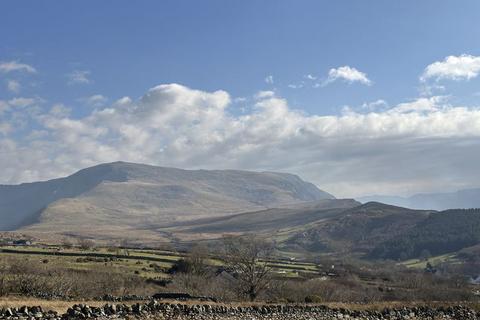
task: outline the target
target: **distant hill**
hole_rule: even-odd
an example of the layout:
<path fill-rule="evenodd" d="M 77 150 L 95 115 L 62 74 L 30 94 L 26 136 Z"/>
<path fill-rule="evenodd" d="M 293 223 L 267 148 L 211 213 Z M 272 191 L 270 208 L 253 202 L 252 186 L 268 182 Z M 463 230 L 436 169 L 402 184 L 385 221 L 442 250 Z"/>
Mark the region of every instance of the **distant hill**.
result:
<path fill-rule="evenodd" d="M 355 254 L 360 256 L 367 255 L 379 244 L 384 242 L 411 229 L 424 220 L 430 215 L 431 211 L 414 210 L 373 202 L 345 209 L 339 212 L 327 219 L 321 219 L 303 230 L 294 231 L 284 243 L 287 248 L 297 248 L 311 251 L 340 254 L 345 255 Z"/>
<path fill-rule="evenodd" d="M 433 213 L 409 230 L 400 234 L 396 235 L 387 241 L 377 244 L 376 248 L 371 252 L 370 257 L 375 258 L 402 260 L 423 256 L 427 257 L 431 255 L 439 255 L 450 252 L 454 252 L 468 247 L 480 244 L 480 209 L 456 209 Z"/>
<path fill-rule="evenodd" d="M 275 241 L 278 249 L 286 252 L 324 254 L 340 257 L 354 257 L 372 260 L 382 259 L 403 260 L 433 255 L 442 255 L 446 253 L 469 252 L 468 248 L 480 245 L 480 209 L 460 209 L 443 211 L 425 210 L 416 210 L 374 202 L 361 204 L 351 199 L 331 199 L 318 201 L 287 208 L 275 208 L 223 217 L 193 221 L 189 221 L 183 224 L 159 229 L 170 234 L 175 238 L 196 241 L 207 239 L 217 239 L 227 234 L 256 233 Z"/>
<path fill-rule="evenodd" d="M 150 230 L 153 225 L 166 225 L 180 221 L 203 218 L 209 218 L 327 199 L 335 199 L 332 195 L 320 190 L 312 184 L 304 181 L 297 176 L 285 173 L 226 170 L 186 170 L 120 162 L 115 162 L 84 169 L 68 177 L 42 182 L 0 186 L 0 230 L 14 230 L 20 228 L 27 231 L 62 233 L 72 235 L 78 234 L 108 237 L 108 233 L 124 234 L 130 232 L 137 232 L 137 236 L 144 236 L 138 230 Z"/>
<path fill-rule="evenodd" d="M 357 198 L 358 201 L 364 203 L 372 201 L 376 201 L 388 204 L 415 209 L 429 209 L 436 210 L 459 209 L 480 208 L 480 188 L 468 189 L 450 193 L 445 193 L 417 194 L 410 197 L 387 196 L 377 195 Z"/>
<path fill-rule="evenodd" d="M 415 210 L 374 202 L 370 202 L 365 204 L 349 208 L 337 209 L 333 215 L 328 215 L 328 210 L 324 211 L 323 217 L 316 213 L 320 218 L 316 221 L 306 225 L 302 228 L 293 228 L 288 237 L 280 243 L 287 250 L 292 251 L 305 250 L 311 252 L 333 254 L 339 256 L 355 256 L 367 259 L 383 259 L 402 260 L 441 255 L 448 253 L 467 252 L 470 247 L 474 248 L 480 246 L 480 209 L 462 209 L 448 210 L 439 212 L 430 210 Z"/>

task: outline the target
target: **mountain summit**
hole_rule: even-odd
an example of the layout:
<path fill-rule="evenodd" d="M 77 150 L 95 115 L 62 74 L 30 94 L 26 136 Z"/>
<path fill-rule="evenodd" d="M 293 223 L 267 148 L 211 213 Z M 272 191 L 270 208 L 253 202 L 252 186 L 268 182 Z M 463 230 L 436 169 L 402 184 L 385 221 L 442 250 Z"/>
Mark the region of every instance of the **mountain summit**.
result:
<path fill-rule="evenodd" d="M 99 165 L 81 170 L 71 176 L 42 182 L 0 186 L 0 230 L 11 230 L 22 228 L 31 231 L 57 230 L 63 233 L 75 234 L 81 231 L 96 232 L 121 231 L 127 229 L 149 229 L 153 226 L 159 226 L 194 219 L 224 216 L 244 212 L 333 198 L 333 196 L 292 174 L 271 172 L 256 172 L 232 170 L 187 170 L 121 162 Z"/>

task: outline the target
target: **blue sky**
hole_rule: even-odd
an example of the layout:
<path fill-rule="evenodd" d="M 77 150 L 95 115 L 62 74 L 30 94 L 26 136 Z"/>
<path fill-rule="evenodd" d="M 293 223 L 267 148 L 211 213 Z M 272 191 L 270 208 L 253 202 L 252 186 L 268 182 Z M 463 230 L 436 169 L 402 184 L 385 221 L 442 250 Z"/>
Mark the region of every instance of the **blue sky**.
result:
<path fill-rule="evenodd" d="M 480 2 L 472 1 L 423 1 L 217 1 L 2 1 L 0 5 L 0 63 L 4 63 L 4 70 L 0 75 L 0 100 L 8 111 L 0 114 L 3 123 L 4 157 L 0 162 L 9 168 L 0 178 L 4 184 L 48 178 L 69 173 L 84 166 L 111 160 L 127 160 L 187 167 L 229 167 L 247 169 L 292 171 L 344 196 L 383 192 L 403 194 L 475 186 L 470 174 L 456 171 L 459 159 L 437 164 L 437 160 L 420 158 L 424 151 L 446 143 L 452 148 L 476 142 L 477 132 L 461 132 L 446 125 L 434 132 L 421 131 L 444 110 L 477 112 L 480 92 L 476 57 L 480 55 L 480 28 L 478 17 Z M 59 123 L 88 126 L 90 130 L 105 128 L 105 132 L 89 138 L 82 132 L 75 136 L 93 149 L 118 149 L 114 143 L 124 138 L 104 120 L 93 119 L 101 110 L 117 108 L 119 98 L 129 97 L 137 110 L 150 87 L 174 83 L 209 95 L 221 89 L 229 95 L 228 108 L 216 100 L 223 112 L 222 117 L 235 117 L 233 124 L 257 131 L 244 117 L 258 112 L 258 92 L 272 92 L 261 98 L 288 103 L 288 109 L 302 115 L 293 131 L 275 146 L 258 144 L 257 138 L 241 143 L 224 133 L 229 128 L 216 128 L 203 143 L 208 152 L 218 152 L 218 162 L 206 160 L 203 154 L 185 156 L 179 149 L 169 155 L 167 162 L 160 153 L 182 141 L 194 141 L 185 131 L 170 133 L 170 138 L 139 157 L 135 148 L 121 153 L 67 150 L 65 146 L 78 140 L 63 141 L 59 126 L 46 118 L 55 110 Z M 416 109 L 424 127 L 415 128 L 415 141 L 405 140 L 412 132 L 402 133 L 402 142 L 411 147 L 432 138 L 436 143 L 420 147 L 407 156 L 410 162 L 426 161 L 418 167 L 428 174 L 421 181 L 417 180 L 418 172 L 402 180 L 405 174 L 387 178 L 375 187 L 375 169 L 388 171 L 388 162 L 398 158 L 400 144 L 394 153 L 381 143 L 402 129 L 388 127 L 393 120 L 389 117 L 378 131 L 390 133 L 380 137 L 363 132 L 370 143 L 364 150 L 380 145 L 367 156 L 358 150 L 345 161 L 344 155 L 353 148 L 345 143 L 344 135 L 364 120 L 361 115 L 372 112 L 383 117 L 403 103 L 415 104 L 420 99 L 438 113 L 426 115 Z M 322 145 L 301 148 L 301 157 L 278 163 L 266 155 L 285 157 L 293 151 L 286 143 L 299 133 L 312 131 L 316 132 L 312 140 L 322 139 Z M 334 125 L 345 149 L 327 147 L 328 141 L 314 116 L 332 116 L 340 122 Z M 352 178 L 351 169 L 333 173 L 330 168 L 337 160 L 344 168 L 372 163 L 372 156 L 381 163 Z M 117 124 L 138 126 L 147 130 L 149 139 L 160 133 L 153 124 L 127 122 L 131 114 Z M 20 167 L 14 160 L 26 149 L 39 152 L 23 155 L 34 160 Z M 350 111 L 358 115 L 342 130 L 342 117 Z M 291 130 L 293 125 L 278 120 L 271 125 Z M 156 112 L 165 108 L 162 95 L 156 103 Z M 189 125 L 201 123 L 199 112 L 194 114 Z M 237 155 L 253 146 L 262 152 Z M 446 149 L 437 147 L 432 154 L 445 156 Z M 390 151 L 388 161 L 382 162 L 378 155 Z M 451 67 L 466 64 L 458 75 Z M 444 64 L 434 66 L 424 80 L 428 67 L 436 62 Z M 170 89 L 180 94 L 191 94 L 176 87 Z M 472 161 L 478 159 L 478 154 L 468 154 Z M 427 173 L 428 163 L 433 163 L 432 172 Z M 453 126 L 458 129 L 466 124 L 462 122 Z M 262 161 L 254 162 L 260 155 L 265 155 Z M 367 121 L 360 125 L 364 128 L 372 123 Z M 472 120 L 476 113 L 464 115 Z M 310 148 L 325 150 L 320 154 Z M 451 56 L 459 60 L 446 60 Z M 397 168 L 406 162 L 399 161 Z"/>
<path fill-rule="evenodd" d="M 464 1 L 461 7 L 453 1 L 402 1 L 397 2 L 375 1 L 174 1 L 79 1 L 75 2 L 23 1 L 4 1 L 1 5 L 0 18 L 2 26 L 0 30 L 2 60 L 20 60 L 35 66 L 39 73 L 36 79 L 38 88 L 32 88 L 31 93 L 41 94 L 50 100 L 73 103 L 78 98 L 100 92 L 107 97 L 138 96 L 155 84 L 173 82 L 204 90 L 224 89 L 235 96 L 246 96 L 258 90 L 275 88 L 300 108 L 314 114 L 327 114 L 338 111 L 343 105 L 354 105 L 380 98 L 395 103 L 418 96 L 418 78 L 425 66 L 446 56 L 466 53 L 475 54 L 480 52 L 478 17 L 480 6 L 479 1 Z M 337 84 L 324 88 L 289 89 L 287 85 L 300 83 L 307 74 L 325 78 L 329 69 L 348 64 L 368 74 L 375 86 L 350 85 L 347 92 L 344 84 Z M 90 71 L 91 86 L 67 86 L 64 75 L 78 69 Z M 268 75 L 273 75 L 275 85 L 267 85 L 263 79 Z M 2 88 L 2 95 L 9 94 Z"/>

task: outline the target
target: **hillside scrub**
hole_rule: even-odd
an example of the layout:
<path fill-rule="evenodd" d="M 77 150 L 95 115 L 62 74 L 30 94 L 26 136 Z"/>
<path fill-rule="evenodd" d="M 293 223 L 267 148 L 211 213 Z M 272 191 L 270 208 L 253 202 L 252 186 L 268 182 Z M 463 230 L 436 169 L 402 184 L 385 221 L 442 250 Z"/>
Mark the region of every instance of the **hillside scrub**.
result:
<path fill-rule="evenodd" d="M 408 231 L 379 245 L 371 252 L 370 258 L 383 259 L 404 260 L 419 257 L 433 255 L 440 255 L 445 253 L 452 252 L 480 243 L 480 209 L 458 209 L 456 210 L 449 210 L 437 213 L 433 213 L 426 219 Z"/>
<path fill-rule="evenodd" d="M 51 266 L 48 262 L 44 263 L 32 263 L 32 261 L 15 257 L 2 257 L 0 263 L 0 295 L 14 295 L 45 297 L 60 298 L 70 297 L 85 298 L 99 297 L 105 295 L 120 295 L 145 293 L 152 292 L 150 286 L 146 286 L 144 280 L 134 275 L 129 275 L 113 272 L 107 267 L 98 267 L 95 271 L 89 270 L 73 270 L 56 266 Z"/>

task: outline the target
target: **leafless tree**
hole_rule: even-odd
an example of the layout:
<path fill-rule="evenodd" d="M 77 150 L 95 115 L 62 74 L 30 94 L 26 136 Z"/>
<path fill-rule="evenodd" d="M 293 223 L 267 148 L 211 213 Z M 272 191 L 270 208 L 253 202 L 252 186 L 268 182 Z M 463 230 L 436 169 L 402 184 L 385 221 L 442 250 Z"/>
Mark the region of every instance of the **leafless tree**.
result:
<path fill-rule="evenodd" d="M 260 238 L 252 235 L 241 237 L 228 237 L 224 238 L 224 257 L 225 263 L 231 270 L 239 281 L 242 292 L 252 301 L 256 299 L 259 293 L 266 289 L 269 285 L 271 281 L 271 269 L 267 261 L 271 256 L 273 252 L 273 248 L 272 244 Z"/>
<path fill-rule="evenodd" d="M 95 247 L 95 242 L 93 240 L 84 238 L 80 238 L 78 241 L 78 243 L 79 247 L 83 250 L 87 250 L 91 249 Z"/>
<path fill-rule="evenodd" d="M 207 263 L 208 255 L 208 249 L 205 245 L 201 244 L 196 244 L 198 245 L 193 246 L 189 253 L 185 259 L 190 268 L 190 272 L 197 275 L 201 275 L 205 276 L 209 271 L 209 267 Z"/>
<path fill-rule="evenodd" d="M 68 238 L 64 238 L 62 242 L 62 244 L 63 248 L 67 249 L 71 249 L 73 246 L 73 245 L 72 241 Z"/>

